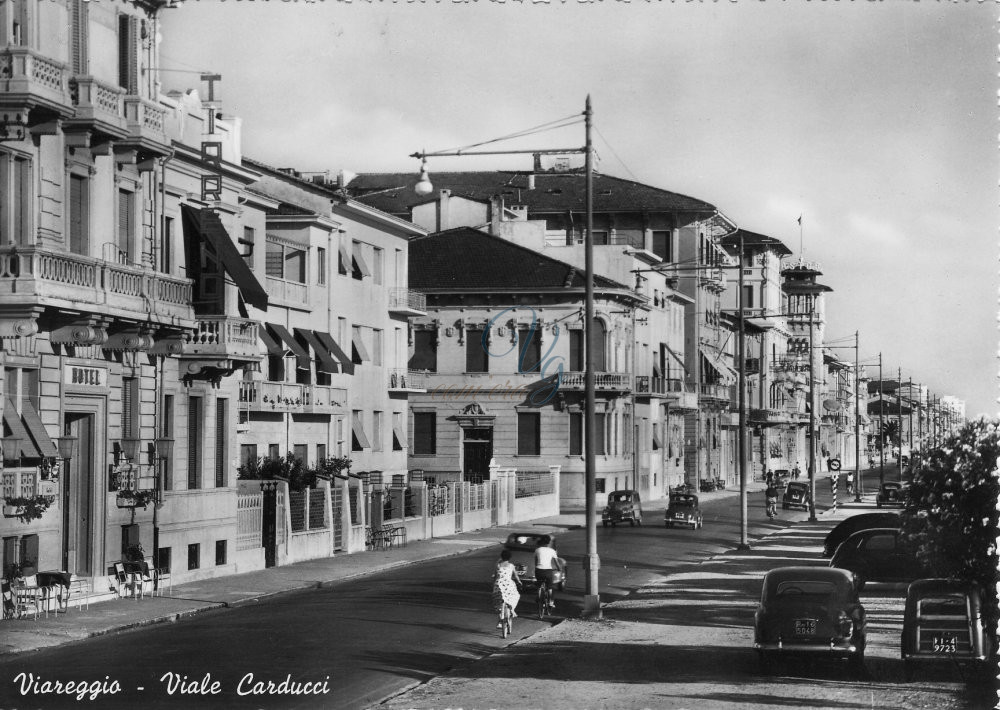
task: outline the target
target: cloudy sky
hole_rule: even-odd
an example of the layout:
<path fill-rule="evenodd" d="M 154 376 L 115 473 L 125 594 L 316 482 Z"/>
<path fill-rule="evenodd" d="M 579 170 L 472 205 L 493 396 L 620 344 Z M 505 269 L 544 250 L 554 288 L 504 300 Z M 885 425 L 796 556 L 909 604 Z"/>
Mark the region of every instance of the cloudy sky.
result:
<path fill-rule="evenodd" d="M 839 340 L 860 332 L 862 362 L 876 362 L 881 351 L 887 379 L 896 373 L 967 401 L 969 414 L 997 414 L 998 408 L 997 9 L 993 3 L 813 2 L 626 3 L 522 2 L 491 3 L 249 2 L 202 0 L 163 13 L 161 58 L 164 89 L 198 88 L 197 71 L 220 72 L 223 111 L 244 118 L 244 154 L 272 165 L 310 171 L 418 171 L 412 152 L 465 146 L 577 114 L 591 94 L 601 171 L 707 200 L 744 228 L 780 239 L 796 253 L 800 250 L 799 214 L 803 215 L 801 245 L 806 258 L 820 263 L 829 287 L 827 337 Z M 437 158 L 430 171 L 531 167 L 529 158 Z M 510 149 L 581 146 L 579 126 L 504 145 Z"/>

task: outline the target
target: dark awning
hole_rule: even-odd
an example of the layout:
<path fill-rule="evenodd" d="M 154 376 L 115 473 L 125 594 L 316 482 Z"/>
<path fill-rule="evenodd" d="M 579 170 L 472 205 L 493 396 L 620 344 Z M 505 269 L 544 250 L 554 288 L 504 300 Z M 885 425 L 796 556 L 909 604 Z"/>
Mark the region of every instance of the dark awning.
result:
<path fill-rule="evenodd" d="M 13 459 L 21 456 L 29 458 L 39 458 L 41 454 L 26 430 L 12 399 L 8 398 L 3 411 L 4 437 L 9 436 L 18 439 L 17 452 L 4 451 L 4 458 Z"/>
<path fill-rule="evenodd" d="M 314 331 L 314 333 L 340 363 L 342 371 L 346 374 L 354 374 L 354 364 L 350 356 L 346 354 L 333 337 L 328 333 L 321 331 Z"/>
<path fill-rule="evenodd" d="M 277 339 L 262 324 L 258 329 L 259 338 L 264 344 L 269 355 L 278 357 L 282 357 L 286 354 L 287 349 L 281 345 Z"/>
<path fill-rule="evenodd" d="M 393 434 L 400 449 L 405 449 L 407 444 L 407 439 L 401 423 L 393 421 Z"/>
<path fill-rule="evenodd" d="M 216 213 L 209 209 L 199 210 L 189 205 L 182 205 L 182 214 L 192 225 L 206 242 L 210 244 L 226 271 L 237 285 L 246 302 L 262 310 L 266 310 L 268 303 L 267 293 L 242 257 Z"/>
<path fill-rule="evenodd" d="M 311 369 L 311 357 L 309 353 L 294 337 L 285 327 L 278 324 L 268 323 L 266 325 L 280 340 L 284 342 L 296 357 L 298 368 L 307 370 Z"/>
<path fill-rule="evenodd" d="M 304 339 L 311 346 L 320 362 L 320 370 L 329 373 L 337 373 L 340 371 L 336 361 L 326 346 L 320 342 L 316 335 L 313 331 L 306 329 L 294 328 L 295 334 Z"/>
<path fill-rule="evenodd" d="M 58 457 L 58 449 L 51 439 L 42 422 L 33 404 L 29 400 L 22 401 L 22 419 L 28 431 L 34 440 L 36 445 L 42 456 L 47 457 Z"/>
<path fill-rule="evenodd" d="M 363 424 L 359 416 L 355 415 L 352 422 L 352 431 L 357 443 L 360 448 L 372 448 L 370 443 L 365 433 Z"/>

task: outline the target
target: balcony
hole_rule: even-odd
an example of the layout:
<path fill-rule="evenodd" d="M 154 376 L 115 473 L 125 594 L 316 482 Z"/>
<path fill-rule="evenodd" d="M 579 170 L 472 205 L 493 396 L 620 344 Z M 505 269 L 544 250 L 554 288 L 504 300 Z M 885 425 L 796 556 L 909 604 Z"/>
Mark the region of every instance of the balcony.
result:
<path fill-rule="evenodd" d="M 39 108 L 63 118 L 72 117 L 73 108 L 68 87 L 68 72 L 65 64 L 45 57 L 26 47 L 8 46 L 0 50 L 0 111 L 21 112 Z"/>
<path fill-rule="evenodd" d="M 785 410 L 771 409 L 756 409 L 749 409 L 748 416 L 748 421 L 751 425 L 770 426 L 774 425 L 791 424 L 798 422 L 799 418 L 797 413 Z"/>
<path fill-rule="evenodd" d="M 186 333 L 184 353 L 209 358 L 223 358 L 240 360 L 259 361 L 263 355 L 258 334 L 259 325 L 256 321 L 228 316 L 203 316 L 197 318 L 195 330 Z"/>
<path fill-rule="evenodd" d="M 646 376 L 635 376 L 636 383 L 635 394 L 639 397 L 654 397 L 661 398 L 670 402 L 675 409 L 697 409 L 697 395 L 696 388 L 693 384 L 685 383 L 680 380 Z"/>
<path fill-rule="evenodd" d="M 307 413 L 343 413 L 347 404 L 347 389 L 318 385 L 291 383 L 242 381 L 239 387 L 239 404 L 242 409 L 261 412 L 287 412 L 300 414 Z"/>
<path fill-rule="evenodd" d="M 309 299 L 309 289 L 307 285 L 303 283 L 276 278 L 268 276 L 266 279 L 266 285 L 268 297 L 272 302 L 280 302 L 287 305 L 296 306 L 304 306 L 308 305 Z"/>
<path fill-rule="evenodd" d="M 426 393 L 424 373 L 418 372 L 414 372 L 404 369 L 393 369 L 388 372 L 388 391 L 391 393 Z"/>
<path fill-rule="evenodd" d="M 389 295 L 389 305 L 388 309 L 391 314 L 413 317 L 423 316 L 427 314 L 426 307 L 426 295 L 422 293 L 405 288 L 391 288 Z"/>
<path fill-rule="evenodd" d="M 699 395 L 702 400 L 714 400 L 729 403 L 733 400 L 735 385 L 706 384 L 699 384 Z"/>
<path fill-rule="evenodd" d="M 627 373 L 594 372 L 594 385 L 596 391 L 611 392 L 632 392 L 631 382 L 632 376 Z M 585 389 L 585 372 L 563 372 L 560 382 L 560 389 L 574 391 Z"/>
<path fill-rule="evenodd" d="M 118 144 L 125 147 L 134 149 L 143 154 L 164 155 L 170 154 L 171 148 L 170 141 L 165 134 L 165 109 L 152 102 L 135 95 L 126 95 L 123 100 L 124 106 L 124 115 L 129 135 Z"/>
<path fill-rule="evenodd" d="M 90 131 L 95 135 L 91 142 L 98 142 L 103 138 L 114 140 L 123 138 L 129 134 L 129 129 L 124 112 L 124 89 L 101 82 L 90 76 L 75 76 L 69 82 L 71 98 L 75 109 L 75 115 L 64 122 L 64 129 L 69 132 L 78 131 Z"/>
<path fill-rule="evenodd" d="M 113 263 L 86 256 L 34 246 L 24 247 L 0 247 L 0 298 L 7 306 L 47 307 L 105 315 L 160 324 L 176 324 L 177 320 L 193 321 L 191 280 L 158 273 L 138 266 Z"/>

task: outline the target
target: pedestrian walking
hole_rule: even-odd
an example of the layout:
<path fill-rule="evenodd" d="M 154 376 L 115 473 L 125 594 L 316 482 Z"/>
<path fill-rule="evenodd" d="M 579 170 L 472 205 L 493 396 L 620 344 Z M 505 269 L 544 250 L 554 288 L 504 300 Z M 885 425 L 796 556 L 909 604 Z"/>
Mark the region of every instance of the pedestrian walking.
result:
<path fill-rule="evenodd" d="M 793 468 L 792 473 L 792 479 L 796 480 L 800 477 L 801 471 L 799 466 L 799 462 L 796 462 Z"/>

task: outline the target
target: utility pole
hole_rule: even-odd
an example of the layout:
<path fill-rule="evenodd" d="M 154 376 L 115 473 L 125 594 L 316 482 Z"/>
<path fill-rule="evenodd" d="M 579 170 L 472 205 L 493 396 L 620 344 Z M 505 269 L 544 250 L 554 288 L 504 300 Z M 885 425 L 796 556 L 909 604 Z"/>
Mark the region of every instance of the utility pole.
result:
<path fill-rule="evenodd" d="M 813 296 L 809 314 L 809 365 L 810 369 L 809 388 L 809 422 L 810 432 L 808 452 L 809 456 L 810 504 L 809 522 L 817 521 L 815 506 L 816 490 L 816 416 L 815 381 L 816 377 L 814 336 L 815 296 Z"/>
<path fill-rule="evenodd" d="M 747 488 L 746 459 L 746 400 L 745 384 L 746 374 L 746 341 L 744 310 L 744 232 L 739 229 L 738 301 L 739 321 L 739 338 L 738 347 L 739 351 L 738 396 L 738 442 L 741 524 L 739 550 L 749 550 L 750 546 L 748 542 L 748 511 Z"/>
<path fill-rule="evenodd" d="M 860 391 L 859 342 L 858 332 L 856 329 L 855 338 L 855 367 L 854 371 L 855 379 L 854 385 L 855 403 L 855 502 L 859 503 L 862 502 L 862 470 L 860 464 L 860 459 L 861 455 L 860 450 Z"/>
<path fill-rule="evenodd" d="M 884 449 L 884 410 L 883 387 L 882 353 L 880 351 L 879 356 L 879 398 L 880 402 L 879 421 L 879 438 L 880 457 L 879 478 L 880 488 L 884 481 Z"/>
<path fill-rule="evenodd" d="M 912 467 L 914 458 L 913 439 L 912 414 L 913 413 L 912 394 L 912 375 L 908 379 L 908 427 L 909 449 L 909 458 Z"/>

